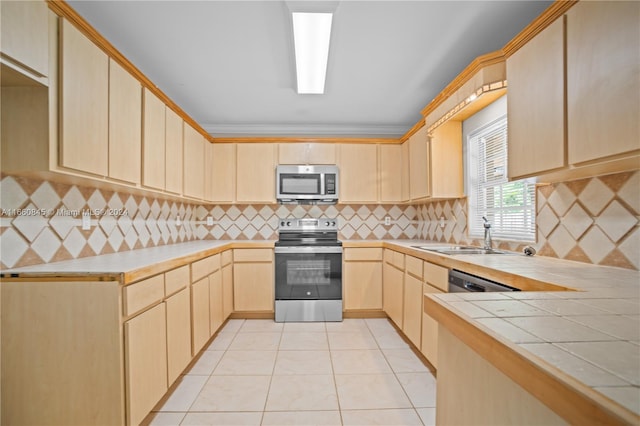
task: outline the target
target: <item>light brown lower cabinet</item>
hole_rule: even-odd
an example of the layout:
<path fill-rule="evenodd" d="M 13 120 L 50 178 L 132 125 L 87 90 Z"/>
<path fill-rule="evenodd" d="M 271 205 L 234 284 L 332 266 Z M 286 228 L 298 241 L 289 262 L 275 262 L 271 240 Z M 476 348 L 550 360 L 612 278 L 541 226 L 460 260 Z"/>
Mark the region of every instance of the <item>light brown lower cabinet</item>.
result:
<path fill-rule="evenodd" d="M 171 384 L 176 380 L 192 359 L 191 352 L 191 316 L 190 293 L 189 288 L 185 288 L 176 294 L 166 299 L 167 346 L 167 363 L 168 383 Z"/>
<path fill-rule="evenodd" d="M 223 309 L 223 288 L 222 271 L 218 270 L 209 276 L 209 304 L 210 334 L 213 335 L 221 326 L 225 319 Z"/>
<path fill-rule="evenodd" d="M 438 322 L 422 311 L 422 333 L 420 351 L 424 355 L 434 368 L 438 368 Z M 424 282 L 423 287 L 423 294 L 430 293 L 443 293 L 443 291 L 432 286 Z"/>
<path fill-rule="evenodd" d="M 382 297 L 382 248 L 345 248 L 344 253 L 343 287 L 344 289 L 344 310 L 381 310 L 383 306 Z"/>
<path fill-rule="evenodd" d="M 233 274 L 232 255 L 232 251 L 229 250 L 222 253 L 222 284 L 223 318 L 226 320 L 233 311 Z"/>
<path fill-rule="evenodd" d="M 133 425 L 141 422 L 168 389 L 167 374 L 167 339 L 166 316 L 166 305 L 161 303 L 124 323 L 125 368 L 127 409 L 127 424 Z"/>
<path fill-rule="evenodd" d="M 194 356 L 199 352 L 210 337 L 210 318 L 209 305 L 210 301 L 209 290 L 209 279 L 206 277 L 192 284 L 191 289 L 192 321 L 192 355 Z"/>
<path fill-rule="evenodd" d="M 403 323 L 404 287 L 404 254 L 385 249 L 384 253 L 383 276 L 383 309 L 388 316 L 398 327 L 402 329 Z"/>
<path fill-rule="evenodd" d="M 234 249 L 233 258 L 233 285 L 234 295 L 233 299 L 234 307 L 234 311 L 245 311 L 274 312 L 274 282 L 273 249 Z"/>
<path fill-rule="evenodd" d="M 425 313 L 422 307 L 422 339 L 420 349 L 422 353 L 433 366 L 438 369 L 438 323 L 430 316 Z M 448 291 L 448 269 L 444 267 L 425 261 L 423 265 L 424 277 L 424 281 L 422 291 L 423 294 L 443 293 Z M 422 302 L 425 299 L 421 297 Z"/>
<path fill-rule="evenodd" d="M 422 294 L 423 287 L 421 279 L 417 278 L 409 273 L 405 273 L 404 278 L 404 298 L 403 321 L 403 331 L 407 338 L 419 349 L 421 345 L 422 311 Z"/>

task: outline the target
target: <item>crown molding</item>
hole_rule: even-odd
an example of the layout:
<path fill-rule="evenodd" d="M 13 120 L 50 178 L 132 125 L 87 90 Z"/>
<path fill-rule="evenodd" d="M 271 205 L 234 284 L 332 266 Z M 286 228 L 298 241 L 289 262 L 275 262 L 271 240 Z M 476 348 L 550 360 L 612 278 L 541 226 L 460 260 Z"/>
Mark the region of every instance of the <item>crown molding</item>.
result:
<path fill-rule="evenodd" d="M 240 138 L 263 137 L 268 138 L 277 137 L 318 138 L 316 137 L 347 138 L 387 138 L 396 139 L 403 135 L 411 125 L 355 125 L 333 124 L 253 124 L 247 123 L 245 124 L 203 124 L 202 126 L 214 139 L 225 138 Z"/>

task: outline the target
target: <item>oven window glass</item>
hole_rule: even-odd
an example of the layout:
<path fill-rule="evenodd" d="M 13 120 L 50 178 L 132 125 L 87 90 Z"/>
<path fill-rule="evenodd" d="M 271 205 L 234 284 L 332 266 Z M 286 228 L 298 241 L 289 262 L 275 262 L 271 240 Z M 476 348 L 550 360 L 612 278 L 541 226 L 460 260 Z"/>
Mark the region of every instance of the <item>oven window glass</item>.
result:
<path fill-rule="evenodd" d="M 331 285 L 331 276 L 330 272 L 331 268 L 331 263 L 329 259 L 322 259 L 316 260 L 307 259 L 303 260 L 287 260 L 286 273 L 288 285 Z"/>
<path fill-rule="evenodd" d="M 320 193 L 320 175 L 316 174 L 312 174 L 308 175 L 287 175 L 281 176 L 281 193 L 286 194 L 305 194 L 316 195 Z"/>

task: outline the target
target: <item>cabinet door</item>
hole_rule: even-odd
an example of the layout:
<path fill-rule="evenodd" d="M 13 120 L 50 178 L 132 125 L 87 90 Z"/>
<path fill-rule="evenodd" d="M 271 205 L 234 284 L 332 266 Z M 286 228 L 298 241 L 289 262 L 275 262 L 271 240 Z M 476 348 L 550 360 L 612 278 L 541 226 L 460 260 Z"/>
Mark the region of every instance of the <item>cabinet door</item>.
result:
<path fill-rule="evenodd" d="M 1 1 L 0 6 L 0 25 L 1 33 L 0 37 L 2 41 L 1 48 L 2 53 L 29 70 L 35 71 L 38 75 L 47 76 L 49 63 L 49 51 L 48 36 L 49 32 L 48 21 L 48 8 L 45 1 Z"/>
<path fill-rule="evenodd" d="M 234 263 L 233 267 L 234 289 L 234 311 L 273 311 L 274 301 L 273 263 Z"/>
<path fill-rule="evenodd" d="M 238 144 L 237 149 L 237 202 L 275 202 L 275 162 L 276 144 L 265 143 L 263 144 Z"/>
<path fill-rule="evenodd" d="M 640 29 L 640 3 L 635 1 L 625 2 L 580 2 L 567 12 L 567 110 L 569 162 L 575 164 L 640 149 Z M 511 77 L 508 84 L 511 88 Z"/>
<path fill-rule="evenodd" d="M 209 276 L 209 295 L 210 331 L 210 335 L 213 335 L 217 331 L 224 321 L 223 302 L 223 284 L 222 271 L 218 270 Z"/>
<path fill-rule="evenodd" d="M 165 188 L 165 115 L 165 105 L 158 97 L 145 87 L 143 94 L 143 148 L 142 181 L 143 185 L 153 188 L 161 190 Z"/>
<path fill-rule="evenodd" d="M 279 145 L 279 149 L 278 164 L 336 164 L 335 144 L 331 143 L 284 143 Z"/>
<path fill-rule="evenodd" d="M 378 198 L 377 157 L 377 146 L 373 144 L 341 144 L 340 149 L 340 193 L 339 195 L 341 203 L 354 202 L 377 202 Z"/>
<path fill-rule="evenodd" d="M 564 23 L 561 17 L 507 59 L 508 89 L 507 93 L 508 127 L 508 174 L 511 179 L 530 175 L 559 168 L 565 166 L 564 107 Z"/>
<path fill-rule="evenodd" d="M 231 202 L 235 201 L 236 191 L 236 144 L 214 143 L 212 146 L 212 179 L 210 183 L 211 187 L 211 201 L 220 202 Z"/>
<path fill-rule="evenodd" d="M 182 194 L 183 182 L 183 120 L 179 115 L 169 108 L 165 107 L 165 190 L 171 192 L 178 194 Z"/>
<path fill-rule="evenodd" d="M 205 142 L 203 136 L 190 126 L 186 124 L 184 126 L 184 162 L 183 195 L 201 199 L 204 197 L 204 144 Z"/>
<path fill-rule="evenodd" d="M 176 380 L 191 360 L 191 313 L 189 292 L 189 288 L 186 288 L 166 300 L 167 344 L 167 361 L 168 383 L 170 385 Z"/>
<path fill-rule="evenodd" d="M 422 311 L 422 327 L 421 352 L 433 366 L 437 369 L 438 337 L 438 322 Z M 422 293 L 442 293 L 443 291 L 432 286 L 426 283 L 423 283 Z"/>
<path fill-rule="evenodd" d="M 192 355 L 194 356 L 199 352 L 210 337 L 210 321 L 209 302 L 210 298 L 209 291 L 209 279 L 207 277 L 192 284 L 191 288 L 192 324 Z"/>
<path fill-rule="evenodd" d="M 126 392 L 127 404 L 127 424 L 139 424 L 152 409 L 168 389 L 167 374 L 166 305 L 162 303 L 124 323 Z"/>
<path fill-rule="evenodd" d="M 230 263 L 229 265 L 222 267 L 222 281 L 223 317 L 223 321 L 227 319 L 233 311 L 234 306 L 233 297 L 233 267 Z"/>
<path fill-rule="evenodd" d="M 377 310 L 382 309 L 382 262 L 344 262 L 344 306 L 345 310 Z"/>
<path fill-rule="evenodd" d="M 402 146 L 398 144 L 380 145 L 379 149 L 380 167 L 379 171 L 380 187 L 380 202 L 397 202 L 402 201 L 403 168 L 402 165 Z"/>
<path fill-rule="evenodd" d="M 214 178 L 214 144 L 205 141 L 204 148 L 204 200 L 206 201 L 213 202 L 214 200 L 213 182 Z"/>
<path fill-rule="evenodd" d="M 108 144 L 109 92 L 109 60 L 107 55 L 95 45 L 68 21 L 63 19 L 61 30 L 61 142 L 61 166 L 102 176 L 108 176 L 109 148 Z"/>
<path fill-rule="evenodd" d="M 409 142 L 405 141 L 402 145 L 401 156 L 402 154 L 401 171 L 401 201 L 410 201 L 410 184 L 409 165 L 410 161 L 409 146 Z"/>
<path fill-rule="evenodd" d="M 429 157 L 427 131 L 426 126 L 419 130 L 409 138 L 409 161 L 410 183 L 409 191 L 411 200 L 424 198 L 429 196 L 429 176 L 428 171 Z"/>
<path fill-rule="evenodd" d="M 396 325 L 402 329 L 403 317 L 403 304 L 404 272 L 385 262 L 383 266 L 383 309 L 389 317 Z"/>
<path fill-rule="evenodd" d="M 109 68 L 109 177 L 135 184 L 140 183 L 141 177 L 141 150 L 142 114 L 142 88 L 139 82 L 127 71 L 114 61 L 110 59 Z"/>
<path fill-rule="evenodd" d="M 434 130 L 433 135 L 429 143 L 430 155 L 430 167 L 431 181 L 430 196 L 434 198 L 459 198 L 463 196 L 463 170 L 462 147 L 462 123 L 459 121 L 450 121 L 441 125 Z"/>
<path fill-rule="evenodd" d="M 404 333 L 415 346 L 420 348 L 421 338 L 422 310 L 422 281 L 407 272 L 404 276 L 404 297 L 403 320 L 402 329 Z"/>

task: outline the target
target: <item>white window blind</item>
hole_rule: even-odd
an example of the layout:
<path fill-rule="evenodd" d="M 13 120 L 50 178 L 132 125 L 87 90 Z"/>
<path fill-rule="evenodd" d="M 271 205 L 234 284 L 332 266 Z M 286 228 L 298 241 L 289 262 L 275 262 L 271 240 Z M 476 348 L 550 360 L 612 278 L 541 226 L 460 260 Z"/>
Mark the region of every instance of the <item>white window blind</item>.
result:
<path fill-rule="evenodd" d="M 469 236 L 482 239 L 484 232 L 482 216 L 486 217 L 492 225 L 492 238 L 521 241 L 535 241 L 535 184 L 532 180 L 507 181 L 507 118 L 504 116 L 472 133 L 468 139 L 469 189 Z"/>

